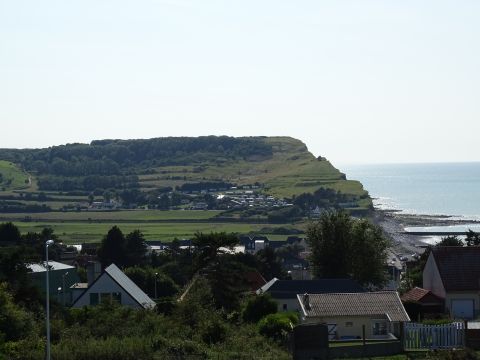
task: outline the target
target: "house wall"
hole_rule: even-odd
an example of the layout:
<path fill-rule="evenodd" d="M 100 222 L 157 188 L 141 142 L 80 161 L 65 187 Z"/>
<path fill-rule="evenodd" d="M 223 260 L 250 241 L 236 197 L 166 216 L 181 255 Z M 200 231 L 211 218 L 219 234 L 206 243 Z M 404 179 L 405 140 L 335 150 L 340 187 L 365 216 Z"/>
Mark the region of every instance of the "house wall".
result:
<path fill-rule="evenodd" d="M 446 297 L 446 293 L 436 264 L 434 258 L 432 254 L 430 254 L 427 260 L 425 267 L 423 271 L 423 288 L 429 290 L 436 295 L 444 298 Z"/>
<path fill-rule="evenodd" d="M 106 273 L 103 273 L 97 280 L 78 300 L 73 307 L 79 308 L 90 305 L 90 293 L 121 293 L 121 304 L 127 306 L 136 308 L 140 308 L 140 305 L 124 290 Z"/>
<path fill-rule="evenodd" d="M 79 277 L 75 268 L 68 268 L 70 269 L 52 270 L 49 271 L 49 291 L 51 299 L 63 303 L 63 292 L 64 294 L 63 285 L 63 275 L 67 274 L 65 277 L 65 302 L 67 305 L 70 304 L 71 296 L 71 292 L 70 286 L 80 281 Z M 32 281 L 40 290 L 43 294 L 45 292 L 46 284 L 46 272 L 33 272 L 28 274 Z M 59 293 L 58 288 L 63 288 Z"/>
<path fill-rule="evenodd" d="M 377 315 L 375 316 L 365 316 L 321 317 L 308 317 L 302 319 L 302 323 L 311 324 L 317 323 L 336 324 L 336 338 L 340 339 L 343 337 L 349 337 L 362 338 L 363 329 L 363 325 L 365 325 L 365 334 L 366 338 L 377 338 L 373 334 L 373 320 L 387 320 L 387 332 L 394 332 L 394 326 L 385 316 Z M 352 322 L 351 326 L 347 326 L 347 322 Z"/>
<path fill-rule="evenodd" d="M 452 300 L 457 299 L 462 300 L 473 299 L 474 301 L 474 315 L 478 315 L 480 312 L 480 294 L 477 292 L 456 292 L 452 293 L 447 293 L 445 299 L 445 309 L 451 314 Z"/>
<path fill-rule="evenodd" d="M 299 302 L 297 298 L 286 298 L 288 299 L 282 298 L 276 298 L 272 297 L 272 299 L 276 301 L 278 305 L 277 307 L 278 311 L 278 312 L 289 311 L 299 311 L 301 310 Z M 284 306 L 284 304 L 288 305 L 286 311 L 283 306 Z"/>

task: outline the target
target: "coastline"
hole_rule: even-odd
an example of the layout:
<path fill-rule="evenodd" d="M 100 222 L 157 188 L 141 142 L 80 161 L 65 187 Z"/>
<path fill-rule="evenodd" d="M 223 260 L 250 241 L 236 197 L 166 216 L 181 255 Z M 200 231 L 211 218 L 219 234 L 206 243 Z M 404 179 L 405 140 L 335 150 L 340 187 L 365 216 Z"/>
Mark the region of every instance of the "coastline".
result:
<path fill-rule="evenodd" d="M 373 217 L 373 221 L 382 228 L 387 237 L 392 241 L 392 246 L 391 250 L 398 255 L 403 255 L 408 258 L 423 253 L 426 247 L 430 246 L 441 240 L 441 236 L 432 236 L 428 234 L 424 236 L 409 234 L 404 228 L 411 227 L 416 227 L 449 226 L 475 224 L 479 224 L 479 220 L 468 220 L 446 215 L 427 215 L 405 214 L 397 210 L 393 210 L 375 209 Z"/>

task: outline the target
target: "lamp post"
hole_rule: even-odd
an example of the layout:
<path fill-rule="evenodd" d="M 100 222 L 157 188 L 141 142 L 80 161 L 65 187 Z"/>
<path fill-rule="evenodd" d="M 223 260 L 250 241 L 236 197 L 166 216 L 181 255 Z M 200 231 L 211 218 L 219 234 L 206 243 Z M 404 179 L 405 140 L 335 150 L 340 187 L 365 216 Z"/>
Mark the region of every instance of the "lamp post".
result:
<path fill-rule="evenodd" d="M 155 278 L 154 291 L 155 299 L 157 299 L 157 280 L 158 272 L 155 273 Z"/>
<path fill-rule="evenodd" d="M 63 293 L 63 306 L 67 305 L 66 304 L 65 291 L 65 278 L 69 273 L 70 272 L 66 272 L 66 273 L 62 275 L 62 279 Z"/>
<path fill-rule="evenodd" d="M 49 295 L 49 273 L 48 254 L 48 250 L 49 246 L 53 245 L 55 241 L 51 240 L 47 240 L 45 243 L 46 255 L 46 335 L 47 339 L 46 348 L 46 360 L 51 360 L 50 351 L 50 311 L 49 300 L 50 302 Z"/>

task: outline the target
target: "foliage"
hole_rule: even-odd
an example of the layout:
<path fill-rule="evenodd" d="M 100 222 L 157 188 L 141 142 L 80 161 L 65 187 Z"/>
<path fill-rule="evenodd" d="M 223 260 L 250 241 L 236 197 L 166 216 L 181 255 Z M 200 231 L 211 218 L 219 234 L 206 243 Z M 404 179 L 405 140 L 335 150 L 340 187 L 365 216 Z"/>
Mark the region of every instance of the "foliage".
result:
<path fill-rule="evenodd" d="M 464 244 L 462 240 L 456 235 L 449 235 L 447 236 L 442 238 L 439 242 L 434 245 L 438 247 L 443 246 L 464 246 Z"/>
<path fill-rule="evenodd" d="M 286 273 L 281 264 L 280 259 L 275 250 L 267 246 L 266 248 L 259 250 L 255 255 L 258 265 L 258 269 L 265 279 L 268 281 L 276 277 L 282 279 L 286 277 Z"/>
<path fill-rule="evenodd" d="M 7 287 L 6 283 L 0 283 L 0 339 L 7 341 L 14 341 L 19 340 L 28 336 L 34 331 L 34 326 L 35 326 L 32 314 L 29 313 L 14 303 L 13 296 L 7 292 Z"/>
<path fill-rule="evenodd" d="M 260 334 L 273 339 L 277 341 L 281 342 L 286 340 L 289 333 L 293 330 L 293 326 L 298 323 L 298 317 L 297 313 L 287 312 L 280 313 L 270 314 L 266 316 L 258 322 L 258 327 Z"/>
<path fill-rule="evenodd" d="M 355 220 L 343 211 L 329 211 L 322 214 L 318 222 L 311 224 L 307 230 L 307 240 L 312 250 L 311 261 L 315 276 L 322 278 L 352 278 L 364 285 L 382 285 L 385 280 L 385 274 L 384 265 L 388 243 L 379 227 L 366 220 Z"/>
<path fill-rule="evenodd" d="M 19 229 L 12 222 L 8 222 L 6 223 L 1 223 L 0 226 L 0 245 L 5 244 L 17 244 L 19 243 L 21 239 L 21 235 Z"/>
<path fill-rule="evenodd" d="M 248 299 L 242 312 L 242 317 L 244 321 L 248 322 L 257 323 L 261 319 L 269 314 L 273 314 L 277 312 L 277 303 L 271 298 L 270 294 L 267 293 L 256 296 L 254 296 Z"/>
<path fill-rule="evenodd" d="M 122 231 L 117 226 L 113 226 L 104 237 L 97 253 L 100 261 L 104 267 L 105 267 L 113 263 L 120 267 L 139 265 L 145 263 L 146 259 L 145 255 L 147 248 L 143 234 L 138 230 L 134 230 L 125 237 Z"/>
<path fill-rule="evenodd" d="M 465 241 L 467 246 L 480 246 L 480 234 L 475 232 L 470 229 L 469 229 L 466 235 L 466 237 Z"/>
<path fill-rule="evenodd" d="M 120 267 L 124 264 L 125 260 L 126 248 L 126 241 L 124 236 L 121 230 L 117 226 L 113 226 L 104 237 L 100 246 L 98 250 L 98 257 L 103 267 L 105 267 L 113 263 Z"/>
<path fill-rule="evenodd" d="M 171 297 L 178 293 L 179 288 L 170 277 L 164 274 L 157 268 L 136 266 L 134 267 L 126 268 L 124 271 L 129 278 L 146 293 L 151 297 L 155 297 L 155 284 L 156 282 L 157 294 L 156 298 Z"/>

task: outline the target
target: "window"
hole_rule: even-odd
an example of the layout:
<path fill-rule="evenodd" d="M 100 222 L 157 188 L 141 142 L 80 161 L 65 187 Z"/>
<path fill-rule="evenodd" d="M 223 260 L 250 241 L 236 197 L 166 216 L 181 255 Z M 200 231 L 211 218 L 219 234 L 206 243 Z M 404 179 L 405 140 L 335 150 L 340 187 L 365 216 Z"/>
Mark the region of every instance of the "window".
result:
<path fill-rule="evenodd" d="M 103 303 L 107 303 L 111 302 L 111 294 L 109 293 L 101 293 L 100 300 Z"/>
<path fill-rule="evenodd" d="M 117 303 L 121 304 L 121 293 L 119 292 L 114 292 L 116 293 L 112 293 L 112 300 L 117 302 Z"/>
<path fill-rule="evenodd" d="M 283 311 L 287 311 L 287 304 L 283 304 Z"/>
<path fill-rule="evenodd" d="M 384 320 L 373 320 L 372 323 L 372 335 L 377 336 L 382 336 L 387 335 L 387 322 Z"/>
<path fill-rule="evenodd" d="M 97 293 L 91 293 L 89 294 L 90 296 L 90 305 L 97 305 L 99 302 L 99 294 Z"/>

